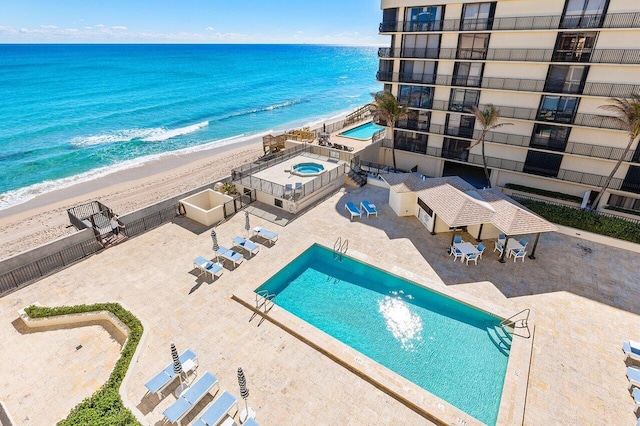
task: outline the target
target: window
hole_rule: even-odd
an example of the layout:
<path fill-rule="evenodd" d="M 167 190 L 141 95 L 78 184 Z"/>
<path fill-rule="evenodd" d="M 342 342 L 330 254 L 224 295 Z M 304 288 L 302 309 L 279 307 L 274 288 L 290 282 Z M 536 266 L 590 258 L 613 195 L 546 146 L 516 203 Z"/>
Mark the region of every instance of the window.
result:
<path fill-rule="evenodd" d="M 449 111 L 467 112 L 474 107 L 478 106 L 478 102 L 480 93 L 478 90 L 458 89 L 452 89 L 451 92 L 449 104 Z"/>
<path fill-rule="evenodd" d="M 640 193 L 640 167 L 636 166 L 630 166 L 621 188 L 623 191 L 627 191 L 636 193 Z"/>
<path fill-rule="evenodd" d="M 445 138 L 443 144 L 442 157 L 452 159 L 463 161 L 468 161 L 469 149 L 471 142 L 466 140 L 462 140 L 450 138 Z"/>
<path fill-rule="evenodd" d="M 428 131 L 430 121 L 431 113 L 430 111 L 414 110 L 408 110 L 408 118 L 398 121 L 396 127 L 411 130 Z"/>
<path fill-rule="evenodd" d="M 429 217 L 433 217 L 433 210 L 423 201 L 419 198 L 417 198 L 417 203 L 425 212 Z"/>
<path fill-rule="evenodd" d="M 411 83 L 433 84 L 435 81 L 437 61 L 401 61 L 400 66 L 400 82 Z"/>
<path fill-rule="evenodd" d="M 560 93 L 577 94 L 581 93 L 584 85 L 589 67 L 585 66 L 552 65 L 550 66 L 545 86 L 544 91 L 549 92 Z"/>
<path fill-rule="evenodd" d="M 567 0 L 565 6 L 565 10 L 560 28 L 596 28 L 600 26 L 605 16 L 608 0 Z"/>
<path fill-rule="evenodd" d="M 377 79 L 383 81 L 393 81 L 393 61 L 387 60 L 382 60 L 382 58 L 379 62 L 379 69 L 377 75 Z"/>
<path fill-rule="evenodd" d="M 489 40 L 489 34 L 460 34 L 459 39 L 457 53 L 457 59 L 485 59 L 486 57 Z"/>
<path fill-rule="evenodd" d="M 446 123 L 446 127 L 445 134 L 452 136 L 458 136 L 468 138 L 473 138 L 474 127 L 475 123 L 475 116 L 471 116 L 458 114 L 448 114 Z"/>
<path fill-rule="evenodd" d="M 392 8 L 388 9 L 383 9 L 383 21 L 380 26 L 379 30 L 380 32 L 399 31 L 399 29 L 396 29 L 396 25 L 398 10 L 398 8 Z"/>
<path fill-rule="evenodd" d="M 398 100 L 401 104 L 409 107 L 430 109 L 432 105 L 434 88 L 432 87 L 405 85 L 400 85 Z"/>
<path fill-rule="evenodd" d="M 426 153 L 428 139 L 428 135 L 420 133 L 411 132 L 405 131 L 395 131 L 394 136 L 395 147 L 396 149 L 424 154 Z"/>
<path fill-rule="evenodd" d="M 592 32 L 593 33 L 559 33 L 557 39 L 555 48 L 552 60 L 560 62 L 589 62 L 592 50 L 595 44 L 597 34 Z"/>
<path fill-rule="evenodd" d="M 413 31 L 438 31 L 442 29 L 442 20 L 444 12 L 444 6 L 429 6 L 427 7 L 415 7 L 406 9 L 405 21 L 405 26 L 404 31 L 410 32 Z"/>
<path fill-rule="evenodd" d="M 545 95 L 542 98 L 538 113 L 537 120 L 564 123 L 572 123 L 578 103 L 578 97 L 565 97 L 550 95 Z"/>
<path fill-rule="evenodd" d="M 410 34 L 403 37 L 402 57 L 419 58 L 424 58 L 437 59 L 439 54 L 440 36 L 439 34 L 435 34 L 427 35 L 423 34 L 417 35 Z"/>
<path fill-rule="evenodd" d="M 565 151 L 566 146 L 570 131 L 570 127 L 559 126 L 543 124 L 535 124 L 533 134 L 530 144 L 531 147 L 558 151 Z"/>
<path fill-rule="evenodd" d="M 636 211 L 640 212 L 640 199 L 611 194 L 607 204 L 610 206 L 628 210 Z"/>
<path fill-rule="evenodd" d="M 283 206 L 283 201 L 280 199 L 275 198 L 274 200 L 274 204 L 277 208 L 278 207 L 282 208 Z"/>
<path fill-rule="evenodd" d="M 457 86 L 480 87 L 483 68 L 483 63 L 456 62 L 454 69 L 454 73 L 452 85 Z"/>
<path fill-rule="evenodd" d="M 468 4 L 464 5 L 461 26 L 461 30 L 490 30 L 492 27 L 493 19 L 495 8 L 495 3 L 491 2 L 482 3 Z"/>
<path fill-rule="evenodd" d="M 536 175 L 551 177 L 557 177 L 558 172 L 562 161 L 562 155 L 531 151 L 528 151 L 524 166 L 524 172 Z"/>

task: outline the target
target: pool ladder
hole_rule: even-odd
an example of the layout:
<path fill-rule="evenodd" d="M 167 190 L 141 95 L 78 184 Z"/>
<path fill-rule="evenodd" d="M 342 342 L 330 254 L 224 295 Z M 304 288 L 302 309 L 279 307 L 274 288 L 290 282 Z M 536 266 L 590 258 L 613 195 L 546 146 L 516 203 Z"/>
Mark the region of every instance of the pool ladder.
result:
<path fill-rule="evenodd" d="M 343 255 L 347 252 L 348 248 L 348 239 L 345 239 L 343 242 L 340 236 L 338 238 L 334 244 L 333 253 L 333 259 L 342 262 L 343 258 Z"/>
<path fill-rule="evenodd" d="M 266 290 L 262 290 L 257 292 L 256 293 L 256 298 L 255 303 L 256 311 L 263 310 L 266 315 L 273 307 L 276 303 L 277 299 L 277 294 L 271 294 Z M 250 323 L 254 319 L 257 314 L 255 311 L 249 320 Z M 264 321 L 264 317 L 262 317 L 258 324 L 258 326 Z"/>

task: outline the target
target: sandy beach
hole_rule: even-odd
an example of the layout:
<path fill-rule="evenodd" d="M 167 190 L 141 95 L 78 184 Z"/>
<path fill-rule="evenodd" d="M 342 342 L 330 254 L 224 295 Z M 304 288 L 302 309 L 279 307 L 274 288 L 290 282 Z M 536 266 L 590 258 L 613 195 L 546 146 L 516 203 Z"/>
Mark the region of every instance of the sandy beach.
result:
<path fill-rule="evenodd" d="M 263 154 L 261 136 L 239 143 L 188 154 L 169 156 L 150 162 L 138 167 L 111 174 L 104 178 L 83 183 L 42 195 L 19 205 L 0 211 L 0 259 L 4 259 L 74 232 L 75 228 L 71 227 L 66 210 L 73 206 L 94 200 L 98 200 L 120 214 L 127 213 L 198 187 L 215 181 L 230 174 L 231 169 L 254 160 Z"/>

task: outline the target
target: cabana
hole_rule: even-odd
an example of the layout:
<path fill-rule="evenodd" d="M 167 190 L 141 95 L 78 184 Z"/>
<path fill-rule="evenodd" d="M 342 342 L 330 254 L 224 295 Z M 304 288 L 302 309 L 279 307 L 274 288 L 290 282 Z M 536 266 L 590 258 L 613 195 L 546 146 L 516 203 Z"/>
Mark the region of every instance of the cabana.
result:
<path fill-rule="evenodd" d="M 458 229 L 464 229 L 479 241 L 485 238 L 497 238 L 501 233 L 506 235 L 505 245 L 514 237 L 520 235 L 536 234 L 536 239 L 529 257 L 533 259 L 540 233 L 558 230 L 556 226 L 538 216 L 520 204 L 495 189 L 479 190 L 457 176 L 436 178 L 428 178 L 418 173 L 384 174 L 382 178 L 389 186 L 389 206 L 400 216 L 416 216 L 432 234 L 453 231 L 452 242 Z M 504 250 L 499 261 L 504 263 Z"/>

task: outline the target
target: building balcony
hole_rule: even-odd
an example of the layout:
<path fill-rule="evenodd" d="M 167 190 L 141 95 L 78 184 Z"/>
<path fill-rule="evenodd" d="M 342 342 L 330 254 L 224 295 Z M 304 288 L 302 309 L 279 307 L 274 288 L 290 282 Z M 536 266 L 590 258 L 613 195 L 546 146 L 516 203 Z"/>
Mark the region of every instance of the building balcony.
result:
<path fill-rule="evenodd" d="M 400 21 L 382 22 L 379 26 L 379 33 L 416 32 L 466 31 L 476 31 L 487 29 L 494 31 L 539 30 L 554 30 L 596 28 L 606 29 L 611 28 L 640 28 L 640 13 L 635 12 L 631 13 L 618 13 L 585 15 L 577 17 L 554 15 L 511 17 L 502 17 L 490 19 L 471 20 L 451 19 L 429 22 L 410 22 Z"/>
<path fill-rule="evenodd" d="M 437 75 L 421 75 L 418 77 L 414 77 L 408 73 L 395 73 L 383 71 L 379 71 L 377 75 L 378 81 L 400 83 L 427 84 L 439 86 L 474 87 L 485 89 L 531 92 L 541 93 L 545 92 L 554 93 L 576 94 L 573 91 L 569 92 L 546 91 L 545 87 L 550 83 L 545 80 L 487 77 L 479 78 L 475 77 L 455 76 L 439 74 Z M 604 97 L 627 97 L 632 93 L 640 93 L 640 85 L 591 82 L 585 82 L 581 95 Z M 424 82 L 414 80 L 423 80 Z"/>
<path fill-rule="evenodd" d="M 528 49 L 516 48 L 512 49 L 502 48 L 488 48 L 483 58 L 479 59 L 477 49 L 437 48 L 410 48 L 406 49 L 396 48 L 378 48 L 378 58 L 397 58 L 455 60 L 464 59 L 469 61 L 482 60 L 498 62 L 509 62 L 513 61 L 520 62 L 563 63 L 588 63 L 611 64 L 640 64 L 640 49 L 583 49 L 579 51 L 557 51 L 553 49 Z"/>

